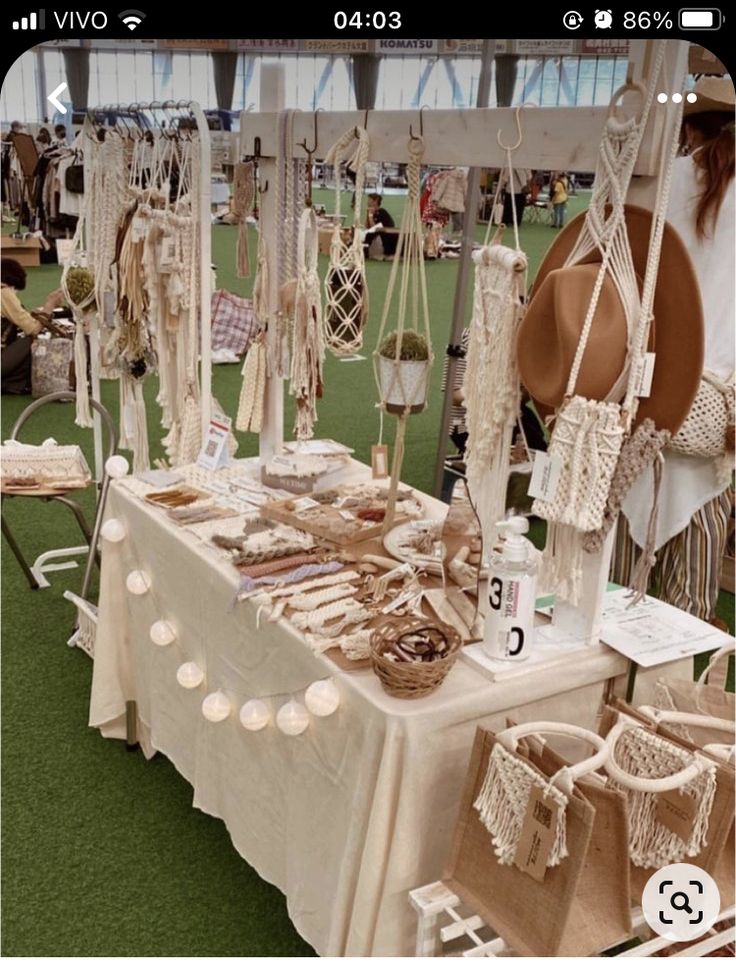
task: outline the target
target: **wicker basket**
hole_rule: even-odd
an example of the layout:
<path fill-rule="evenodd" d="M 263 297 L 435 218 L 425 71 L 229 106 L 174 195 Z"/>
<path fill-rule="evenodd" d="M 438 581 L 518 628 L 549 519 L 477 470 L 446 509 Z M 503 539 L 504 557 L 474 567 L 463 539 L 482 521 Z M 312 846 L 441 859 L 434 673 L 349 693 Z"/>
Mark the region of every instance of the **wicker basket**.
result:
<path fill-rule="evenodd" d="M 385 691 L 392 696 L 409 699 L 423 697 L 438 689 L 457 658 L 458 651 L 462 644 L 462 639 L 458 631 L 442 623 L 419 617 L 402 619 L 389 618 L 373 630 L 370 642 L 370 650 L 372 666 Z M 401 635 L 429 627 L 442 631 L 448 643 L 448 650 L 443 658 L 427 662 L 404 662 L 391 660 L 383 655 L 387 647 Z"/>

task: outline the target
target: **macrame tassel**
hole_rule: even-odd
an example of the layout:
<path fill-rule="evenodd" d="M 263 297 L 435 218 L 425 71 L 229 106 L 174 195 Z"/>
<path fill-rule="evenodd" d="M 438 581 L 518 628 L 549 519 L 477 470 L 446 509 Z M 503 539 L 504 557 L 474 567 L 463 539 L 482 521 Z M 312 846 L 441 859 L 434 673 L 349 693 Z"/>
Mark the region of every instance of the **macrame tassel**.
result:
<path fill-rule="evenodd" d="M 552 593 L 575 606 L 579 604 L 582 589 L 583 569 L 583 553 L 582 542 L 583 534 L 573 527 L 550 522 L 547 527 L 547 537 L 542 562 L 540 577 L 540 586 L 547 593 Z"/>
<path fill-rule="evenodd" d="M 98 612 L 96 606 L 67 589 L 64 593 L 64 598 L 73 603 L 77 609 L 77 627 L 67 642 L 68 646 L 76 646 L 84 651 L 90 657 L 94 658 Z"/>
<path fill-rule="evenodd" d="M 248 229 L 247 222 L 243 219 L 239 224 L 238 238 L 237 243 L 237 273 L 240 278 L 248 278 L 251 272 L 250 265 L 248 235 Z"/>
<path fill-rule="evenodd" d="M 146 407 L 142 382 L 135 380 L 133 388 L 133 397 L 135 412 L 135 435 L 133 441 L 133 452 L 134 458 L 133 467 L 134 473 L 149 470 L 150 464 Z"/>
<path fill-rule="evenodd" d="M 601 549 L 606 537 L 616 521 L 623 502 L 634 483 L 649 465 L 654 461 L 672 437 L 668 430 L 658 430 L 651 418 L 646 418 L 625 441 L 622 447 L 613 476 L 601 527 L 594 531 L 586 533 L 583 542 L 584 551 L 594 553 Z"/>
<path fill-rule="evenodd" d="M 324 347 L 322 335 L 322 315 L 320 283 L 317 267 L 318 255 L 316 218 L 312 209 L 307 207 L 301 216 L 298 232 L 298 260 L 294 315 L 294 323 L 290 381 L 290 392 L 296 399 L 296 409 L 294 431 L 298 440 L 306 440 L 313 437 L 315 424 L 317 420 L 316 400 L 321 397 L 323 388 L 322 365 L 324 358 Z"/>
<path fill-rule="evenodd" d="M 393 527 L 401 470 L 403 463 L 405 447 L 405 436 L 407 420 L 407 412 L 398 417 L 393 456 L 392 469 L 382 533 L 384 536 Z"/>
<path fill-rule="evenodd" d="M 254 341 L 246 356 L 242 370 L 242 382 L 235 427 L 239 430 L 255 433 L 260 433 L 262 427 L 266 378 L 266 353 L 264 342 L 265 335 L 261 334 Z"/>
<path fill-rule="evenodd" d="M 709 766 L 693 780 L 679 790 L 695 799 L 698 807 L 687 842 L 656 819 L 657 801 L 661 795 L 622 788 L 627 796 L 629 820 L 629 856 L 634 866 L 658 868 L 698 855 L 707 844 L 708 825 L 716 790 L 716 765 Z M 667 740 L 641 728 L 633 728 L 623 733 L 616 744 L 616 761 L 623 770 L 639 778 L 662 778 L 680 771 L 692 762 L 693 755 Z"/>
<path fill-rule="evenodd" d="M 566 839 L 566 811 L 568 799 L 559 789 L 549 784 L 548 779 L 505 749 L 499 742 L 492 749 L 484 782 L 473 806 L 478 811 L 480 820 L 492 836 L 492 841 L 499 863 L 505 865 L 513 865 L 532 786 L 544 787 L 548 799 L 554 800 L 558 807 L 555 839 L 547 861 L 547 867 L 557 866 L 568 854 Z"/>
<path fill-rule="evenodd" d="M 641 601 L 645 596 L 648 588 L 650 573 L 656 562 L 656 534 L 659 504 L 659 499 L 664 459 L 658 454 L 654 464 L 653 502 L 649 520 L 645 545 L 638 559 L 632 574 L 630 587 L 636 593 L 631 603 L 633 605 Z"/>
<path fill-rule="evenodd" d="M 91 427 L 93 423 L 92 412 L 89 400 L 88 373 L 88 362 L 87 343 L 84 330 L 84 321 L 80 315 L 76 320 L 74 343 L 74 360 L 76 383 L 76 413 L 75 422 L 78 427 Z"/>

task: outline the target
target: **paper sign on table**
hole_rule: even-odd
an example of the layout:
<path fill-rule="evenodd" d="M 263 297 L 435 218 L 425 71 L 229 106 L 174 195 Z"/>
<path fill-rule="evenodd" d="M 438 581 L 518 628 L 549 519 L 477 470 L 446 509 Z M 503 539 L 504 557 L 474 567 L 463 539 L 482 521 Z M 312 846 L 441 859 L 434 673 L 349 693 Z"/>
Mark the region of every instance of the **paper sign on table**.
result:
<path fill-rule="evenodd" d="M 716 649 L 734 642 L 732 636 L 703 621 L 653 597 L 648 597 L 636 605 L 632 605 L 632 593 L 627 588 L 605 593 L 600 640 L 643 667 L 650 667 Z"/>
<path fill-rule="evenodd" d="M 227 448 L 227 444 L 232 422 L 230 418 L 219 414 L 211 418 L 197 462 L 199 466 L 209 470 L 216 470 L 229 465 L 230 458 Z"/>

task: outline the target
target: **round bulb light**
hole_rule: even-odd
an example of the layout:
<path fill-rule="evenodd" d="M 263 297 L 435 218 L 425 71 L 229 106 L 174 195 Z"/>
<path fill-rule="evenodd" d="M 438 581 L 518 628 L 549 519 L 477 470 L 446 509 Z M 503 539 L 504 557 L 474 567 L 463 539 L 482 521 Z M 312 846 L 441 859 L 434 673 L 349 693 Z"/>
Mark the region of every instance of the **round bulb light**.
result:
<path fill-rule="evenodd" d="M 150 637 L 153 643 L 160 646 L 166 646 L 171 644 L 176 638 L 176 632 L 172 625 L 164 620 L 158 620 L 151 625 L 150 630 Z"/>
<path fill-rule="evenodd" d="M 123 541 L 127 535 L 127 530 L 124 524 L 120 519 L 114 518 L 110 518 L 103 523 L 101 531 L 102 538 L 110 542 L 115 543 Z"/>
<path fill-rule="evenodd" d="M 178 683 L 183 687 L 187 689 L 193 689 L 199 686 L 204 680 L 204 671 L 194 662 L 188 662 L 181 665 L 178 669 L 176 675 Z"/>
<path fill-rule="evenodd" d="M 112 478 L 120 478 L 126 476 L 129 472 L 129 462 L 123 455 L 113 455 L 105 462 L 105 469 L 108 475 Z"/>
<path fill-rule="evenodd" d="M 205 718 L 211 722 L 220 722 L 226 719 L 229 715 L 231 711 L 231 704 L 228 698 L 222 691 L 219 690 L 206 696 L 202 703 L 202 712 Z"/>
<path fill-rule="evenodd" d="M 309 724 L 309 716 L 307 711 L 303 705 L 292 700 L 282 706 L 277 713 L 276 720 L 278 728 L 285 734 L 291 736 L 295 736 L 304 732 Z"/>
<path fill-rule="evenodd" d="M 331 715 L 338 709 L 340 702 L 340 694 L 333 680 L 329 678 L 324 680 L 319 680 L 312 683 L 305 692 L 305 704 L 309 712 L 318 717 L 326 717 Z"/>
<path fill-rule="evenodd" d="M 133 570 L 128 575 L 126 579 L 126 587 L 131 594 L 136 595 L 143 595 L 147 593 L 151 586 L 150 576 L 142 570 Z"/>
<path fill-rule="evenodd" d="M 247 702 L 241 707 L 239 716 L 242 726 L 246 729 L 252 731 L 258 731 L 267 726 L 271 718 L 271 712 L 268 705 L 263 701 L 258 699 L 254 699 Z"/>

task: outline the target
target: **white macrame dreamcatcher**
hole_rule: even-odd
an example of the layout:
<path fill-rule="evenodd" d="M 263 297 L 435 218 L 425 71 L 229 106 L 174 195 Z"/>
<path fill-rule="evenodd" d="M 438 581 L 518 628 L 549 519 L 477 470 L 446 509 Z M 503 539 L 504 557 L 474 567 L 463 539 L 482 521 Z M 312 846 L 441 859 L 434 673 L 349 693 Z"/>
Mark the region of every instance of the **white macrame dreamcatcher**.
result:
<path fill-rule="evenodd" d="M 640 295 L 625 219 L 625 201 L 663 63 L 665 44 L 660 42 L 647 92 L 638 85 L 626 85 L 614 95 L 614 104 L 625 90 L 635 89 L 644 99 L 640 115 L 620 122 L 611 111 L 604 127 L 593 193 L 581 232 L 564 265 L 575 265 L 597 250 L 602 257 L 561 407 L 557 411 L 549 448 L 550 456 L 559 458 L 561 472 L 555 495 L 550 499 L 536 499 L 532 511 L 549 522 L 541 577 L 544 587 L 576 605 L 579 601 L 582 579 L 584 534 L 601 528 L 619 455 L 626 436 L 630 433 L 638 404 L 637 396 L 650 326 L 674 149 L 664 151 L 643 289 Z M 627 364 L 604 401 L 590 400 L 574 393 L 606 273 L 615 286 L 627 321 Z"/>
<path fill-rule="evenodd" d="M 360 221 L 366 164 L 368 159 L 370 144 L 367 129 L 355 126 L 345 133 L 329 150 L 325 158 L 325 163 L 334 165 L 336 186 L 335 203 L 336 219 L 331 238 L 329 267 L 325 279 L 324 340 L 328 348 L 338 357 L 350 355 L 361 349 L 363 344 L 363 330 L 368 317 L 368 295 Z M 340 217 L 341 202 L 340 165 L 344 158 L 355 175 L 355 189 L 353 207 L 353 223 L 350 241 L 344 241 Z"/>
<path fill-rule="evenodd" d="M 297 281 L 294 305 L 294 318 L 291 356 L 290 393 L 296 398 L 296 410 L 294 430 L 298 440 L 305 440 L 313 437 L 315 423 L 317 419 L 316 401 L 322 394 L 322 365 L 324 358 L 324 347 L 322 338 L 320 281 L 317 269 L 318 261 L 318 231 L 315 213 L 311 207 L 306 207 L 302 213 L 297 231 Z"/>
<path fill-rule="evenodd" d="M 466 464 L 468 489 L 481 522 L 484 546 L 492 549 L 496 536 L 496 522 L 504 517 L 513 431 L 520 407 L 520 384 L 515 348 L 516 333 L 523 314 L 526 288 L 527 258 L 520 248 L 514 196 L 511 194 L 514 219 L 515 250 L 498 243 L 499 231 L 489 245 L 490 221 L 483 248 L 474 253 L 475 273 L 473 308 L 466 359 L 467 363 L 463 387 L 468 437 L 466 448 Z M 512 152 L 516 146 L 506 146 L 509 184 L 513 184 Z"/>
<path fill-rule="evenodd" d="M 384 535 L 392 527 L 403 459 L 406 425 L 408 414 L 421 412 L 425 407 L 429 375 L 433 361 L 426 280 L 423 252 L 423 238 L 419 204 L 421 160 L 424 152 L 424 142 L 421 137 L 411 136 L 408 144 L 409 162 L 407 168 L 408 193 L 402 217 L 399 236 L 384 303 L 376 348 L 373 354 L 374 375 L 379 393 L 381 410 L 397 415 L 397 424 L 388 501 L 383 526 Z M 426 346 L 426 359 L 402 360 L 402 347 L 407 333 Z M 396 321 L 393 354 L 388 358 L 380 353 L 389 316 L 393 311 Z M 401 268 L 400 286 L 396 286 L 400 262 Z M 411 329 L 405 327 L 408 312 Z"/>

